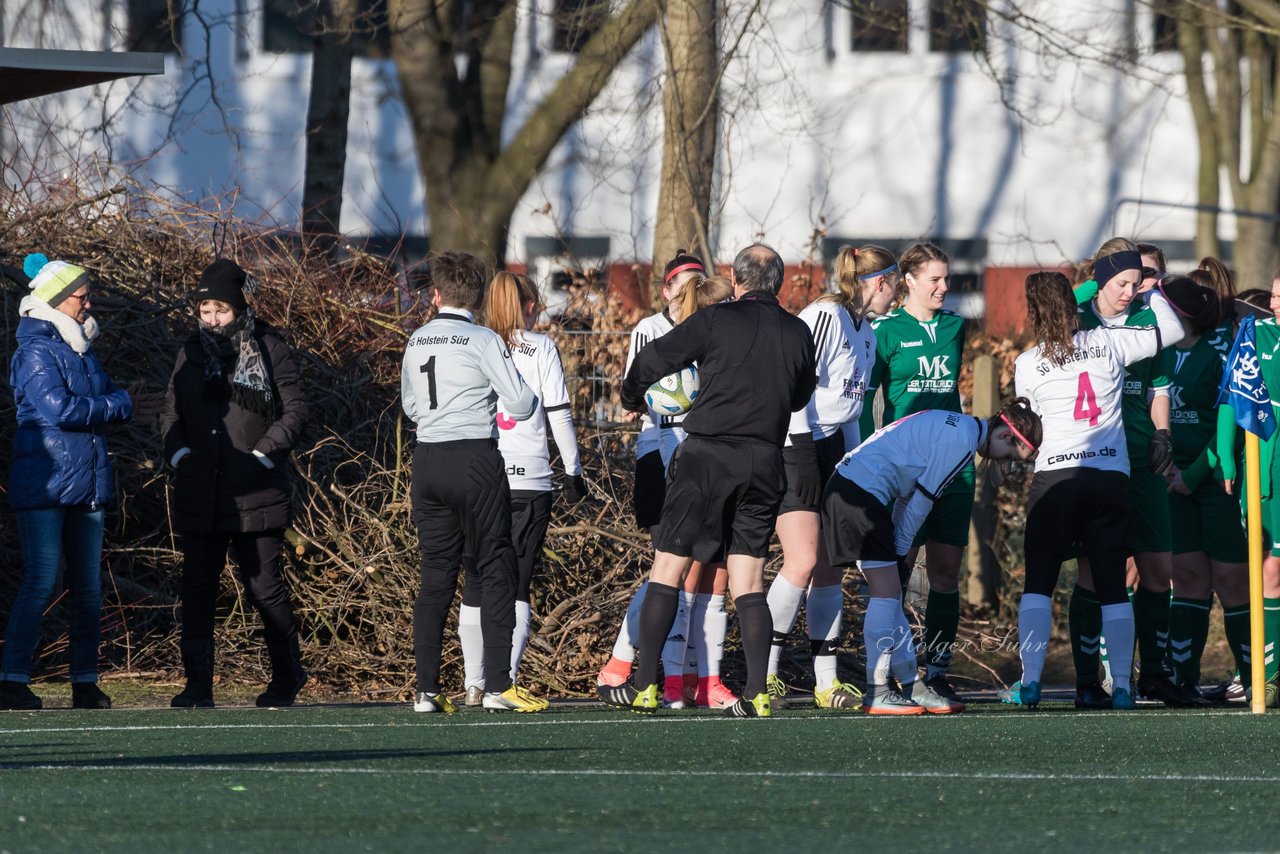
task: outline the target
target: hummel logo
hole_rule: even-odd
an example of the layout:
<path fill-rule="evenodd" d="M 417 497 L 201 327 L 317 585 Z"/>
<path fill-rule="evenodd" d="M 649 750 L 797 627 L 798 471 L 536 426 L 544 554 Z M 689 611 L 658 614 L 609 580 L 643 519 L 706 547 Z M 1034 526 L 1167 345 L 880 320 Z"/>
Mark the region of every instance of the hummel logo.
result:
<path fill-rule="evenodd" d="M 923 340 L 916 340 L 918 341 L 904 342 L 899 345 L 900 349 L 905 349 L 910 348 L 919 347 L 923 346 Z"/>

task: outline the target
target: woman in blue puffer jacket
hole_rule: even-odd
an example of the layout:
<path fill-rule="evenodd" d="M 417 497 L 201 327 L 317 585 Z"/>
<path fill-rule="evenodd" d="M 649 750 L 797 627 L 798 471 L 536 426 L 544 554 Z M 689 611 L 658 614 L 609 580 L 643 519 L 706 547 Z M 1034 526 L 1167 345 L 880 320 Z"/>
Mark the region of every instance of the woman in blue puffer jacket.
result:
<path fill-rule="evenodd" d="M 110 700 L 97 686 L 101 599 L 101 558 L 105 507 L 114 502 L 114 483 L 103 427 L 128 420 L 133 410 L 130 395 L 113 384 L 91 348 L 99 326 L 87 312 L 91 300 L 89 276 L 81 267 L 31 254 L 24 263 L 32 291 L 20 302 L 16 350 L 9 370 L 18 419 L 9 484 L 9 500 L 16 517 L 24 559 L 23 579 L 7 627 L 0 674 L 0 709 L 39 709 L 43 703 L 28 687 L 43 614 L 51 601 L 61 559 L 65 558 L 65 582 L 71 593 L 70 666 L 74 708 L 110 708 Z"/>

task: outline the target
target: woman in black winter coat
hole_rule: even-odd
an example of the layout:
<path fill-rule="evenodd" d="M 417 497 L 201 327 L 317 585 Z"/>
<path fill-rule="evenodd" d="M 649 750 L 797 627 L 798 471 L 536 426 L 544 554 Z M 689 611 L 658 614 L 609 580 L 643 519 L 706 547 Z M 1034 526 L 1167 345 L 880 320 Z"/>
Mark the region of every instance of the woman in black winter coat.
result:
<path fill-rule="evenodd" d="M 298 363 L 277 331 L 257 318 L 245 297 L 256 285 L 237 264 L 222 258 L 206 268 L 192 297 L 200 326 L 179 351 L 168 389 L 161 425 L 165 458 L 173 468 L 172 518 L 183 548 L 181 650 L 187 685 L 170 703 L 175 707 L 213 707 L 214 612 L 220 577 L 230 546 L 246 593 L 261 617 L 272 670 L 271 682 L 257 699 L 257 706 L 290 706 L 308 678 L 300 663 L 297 622 L 280 567 L 284 531 L 290 520 L 289 454 L 304 428 L 308 412 Z"/>

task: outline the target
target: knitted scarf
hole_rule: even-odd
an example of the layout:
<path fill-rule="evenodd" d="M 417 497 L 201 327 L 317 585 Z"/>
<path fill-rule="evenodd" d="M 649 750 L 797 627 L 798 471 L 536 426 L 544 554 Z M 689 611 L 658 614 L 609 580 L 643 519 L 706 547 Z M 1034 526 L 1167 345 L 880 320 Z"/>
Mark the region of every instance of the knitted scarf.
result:
<path fill-rule="evenodd" d="M 218 394 L 229 365 L 235 366 L 231 381 L 231 400 L 243 408 L 262 415 L 274 422 L 278 416 L 278 401 L 272 390 L 261 348 L 254 334 L 256 317 L 251 307 L 250 306 L 228 326 L 213 327 L 199 321 L 199 338 L 205 357 L 205 370 L 206 394 Z"/>
<path fill-rule="evenodd" d="M 22 297 L 19 307 L 19 316 L 28 316 L 51 323 L 64 341 L 78 354 L 88 353 L 93 341 L 99 334 L 98 322 L 91 316 L 87 316 L 83 324 L 32 295 Z"/>

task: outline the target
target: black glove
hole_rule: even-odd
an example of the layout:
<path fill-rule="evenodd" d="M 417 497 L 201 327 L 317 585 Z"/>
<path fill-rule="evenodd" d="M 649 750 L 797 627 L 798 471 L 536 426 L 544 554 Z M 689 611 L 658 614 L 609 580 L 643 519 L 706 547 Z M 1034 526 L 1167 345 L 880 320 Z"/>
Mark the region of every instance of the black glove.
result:
<path fill-rule="evenodd" d="M 1155 431 L 1149 445 L 1149 465 L 1152 472 L 1158 475 L 1163 475 L 1169 468 L 1173 461 L 1173 449 L 1171 433 L 1169 429 L 1160 429 Z"/>
<path fill-rule="evenodd" d="M 576 504 L 587 496 L 587 488 L 584 480 L 581 474 L 568 476 L 564 484 L 563 491 L 564 497 L 572 504 Z"/>
<path fill-rule="evenodd" d="M 791 434 L 792 447 L 790 457 L 794 466 L 795 482 L 789 485 L 791 490 L 800 502 L 806 506 L 817 506 L 821 495 L 822 479 L 819 469 L 816 448 L 811 433 Z"/>

